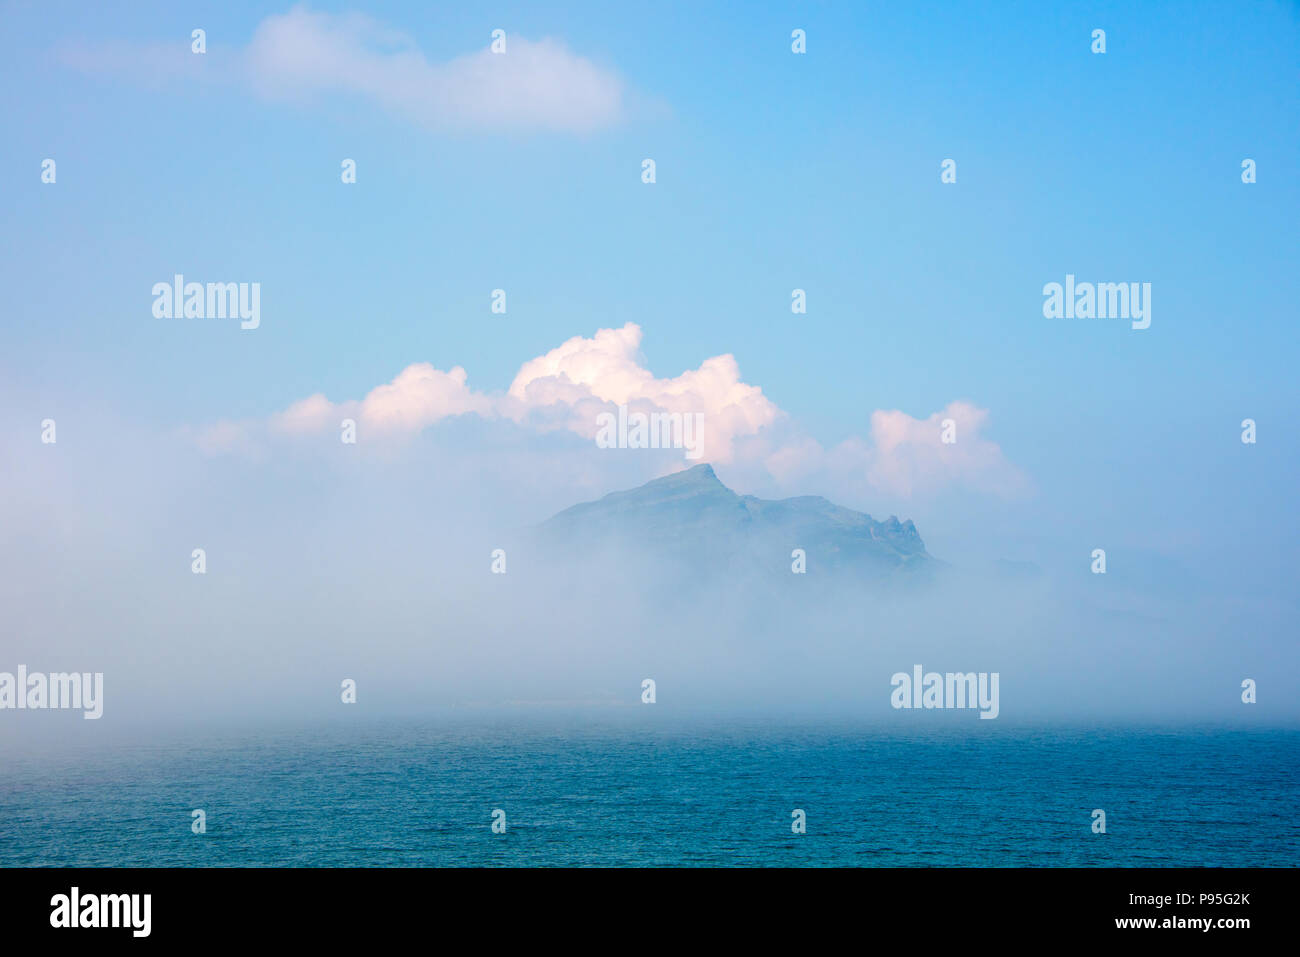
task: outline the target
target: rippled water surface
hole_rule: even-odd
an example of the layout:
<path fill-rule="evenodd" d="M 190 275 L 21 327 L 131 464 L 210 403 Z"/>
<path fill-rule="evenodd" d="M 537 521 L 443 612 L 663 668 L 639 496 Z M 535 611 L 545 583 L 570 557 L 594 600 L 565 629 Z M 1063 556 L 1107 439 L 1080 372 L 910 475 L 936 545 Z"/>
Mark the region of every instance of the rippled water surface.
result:
<path fill-rule="evenodd" d="M 458 721 L 454 724 L 412 722 L 305 733 L 228 736 L 162 746 L 120 746 L 89 753 L 0 752 L 0 863 L 7 865 L 854 865 L 1257 865 L 1294 866 L 1300 859 L 1300 730 L 1173 731 L 954 729 L 909 735 L 847 725 L 762 726 L 728 723 L 646 728 L 631 722 Z M 207 834 L 191 833 L 191 810 L 206 810 Z M 791 833 L 792 810 L 806 811 L 807 834 Z M 1092 810 L 1106 810 L 1107 834 L 1092 833 Z M 507 833 L 492 833 L 492 811 L 506 811 Z"/>

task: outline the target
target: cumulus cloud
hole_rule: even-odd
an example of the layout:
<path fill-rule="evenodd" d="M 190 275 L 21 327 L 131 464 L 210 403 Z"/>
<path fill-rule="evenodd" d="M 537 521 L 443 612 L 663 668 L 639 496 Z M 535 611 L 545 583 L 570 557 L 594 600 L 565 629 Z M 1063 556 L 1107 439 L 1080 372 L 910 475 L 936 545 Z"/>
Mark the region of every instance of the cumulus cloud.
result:
<path fill-rule="evenodd" d="M 741 382 L 739 366 L 731 354 L 714 357 L 674 378 L 658 379 L 640 363 L 641 328 L 630 322 L 620 329 L 602 329 L 590 338 L 577 336 L 543 355 L 525 362 L 504 395 L 492 395 L 470 389 L 466 371 L 458 366 L 444 372 L 427 363 L 411 364 L 390 382 L 374 388 L 362 399 L 334 403 L 322 394 L 312 395 L 271 416 L 267 424 L 270 433 L 299 437 L 338 429 L 343 418 L 353 418 L 367 434 L 390 438 L 414 434 L 443 419 L 471 412 L 485 418 L 507 418 L 526 428 L 540 431 L 567 430 L 585 438 L 595 438 L 599 416 L 625 405 L 632 411 L 700 414 L 703 423 L 700 450 L 705 460 L 730 462 L 736 439 L 753 435 L 776 420 L 781 411 L 757 387 Z M 238 434 L 235 424 L 221 421 L 200 439 L 205 450 L 230 448 Z"/>
<path fill-rule="evenodd" d="M 907 495 L 960 479 L 985 491 L 1016 492 L 1022 482 L 1019 473 L 1009 468 L 998 445 L 980 435 L 988 423 L 989 412 L 965 401 L 955 401 L 925 419 L 916 419 L 900 411 L 875 411 L 870 418 L 873 447 L 868 456 L 868 473 L 873 485 Z M 941 441 L 945 425 L 951 423 L 952 442 Z"/>
<path fill-rule="evenodd" d="M 404 368 L 392 382 L 376 387 L 361 400 L 335 404 L 319 393 L 298 401 L 271 417 L 269 425 L 273 432 L 290 435 L 305 435 L 338 428 L 342 418 L 352 418 L 372 435 L 398 435 L 415 433 L 447 417 L 469 412 L 489 415 L 493 413 L 493 401 L 468 389 L 466 371 L 458 366 L 445 373 L 426 363 L 417 363 Z"/>
<path fill-rule="evenodd" d="M 868 436 L 852 436 L 828 448 L 806 434 L 788 430 L 777 436 L 761 435 L 740 445 L 738 459 L 750 472 L 751 479 L 769 475 L 780 487 L 799 488 L 811 485 L 834 488 L 845 494 L 876 495 L 883 493 L 900 500 L 932 495 L 947 488 L 961 488 L 1008 499 L 1020 498 L 1032 489 L 1028 477 L 1005 457 L 1000 446 L 986 435 L 991 413 L 966 400 L 958 400 L 925 417 L 918 418 L 898 410 L 877 410 L 871 414 Z M 944 443 L 945 424 L 951 423 L 953 442 Z"/>
<path fill-rule="evenodd" d="M 598 414 L 626 404 L 633 411 L 702 414 L 702 454 L 705 459 L 717 462 L 731 461 L 735 439 L 754 434 L 775 421 L 781 411 L 757 387 L 741 381 L 738 363 L 730 353 L 706 359 L 697 370 L 689 370 L 674 378 L 658 379 L 640 363 L 641 328 L 631 322 L 619 329 L 600 329 L 593 338 L 574 337 L 542 356 L 525 362 L 516 376 L 500 409 L 520 422 L 541 411 L 543 421 L 566 428 L 584 437 L 595 437 Z"/>
<path fill-rule="evenodd" d="M 228 52 L 215 43 L 203 57 L 190 54 L 188 44 L 144 45 L 76 43 L 62 48 L 63 61 L 87 71 L 125 73 L 147 80 L 160 76 L 220 79 L 246 87 L 266 99 L 304 101 L 328 95 L 354 95 L 404 120 L 433 129 L 523 129 L 586 132 L 617 122 L 624 109 L 624 83 L 616 73 L 568 50 L 562 42 L 548 38 L 532 41 L 522 36 L 506 35 L 504 53 L 493 53 L 486 41 L 482 49 L 443 62 L 429 61 L 413 38 L 360 13 L 334 14 L 314 11 L 299 4 L 286 13 L 268 16 L 259 24 L 246 48 Z"/>
<path fill-rule="evenodd" d="M 414 436 L 445 419 L 468 414 L 509 423 L 534 434 L 563 431 L 591 440 L 599 433 L 600 416 L 626 406 L 630 412 L 699 413 L 701 429 L 698 460 L 733 466 L 733 475 L 748 472 L 749 478 L 795 489 L 813 482 L 845 490 L 884 493 L 904 499 L 958 486 L 1010 498 L 1027 491 L 1027 480 L 986 434 L 990 412 L 968 401 L 954 401 L 924 419 L 896 410 L 878 410 L 871 415 L 869 436 L 854 436 L 828 448 L 802 432 L 759 387 L 742 381 L 737 361 L 730 353 L 705 359 L 700 366 L 670 378 L 656 378 L 641 356 L 642 329 L 630 322 L 620 328 L 601 329 L 590 337 L 576 336 L 540 356 L 525 361 L 504 394 L 474 391 L 462 366 L 443 371 L 427 363 L 414 363 L 358 400 L 334 402 L 321 393 L 300 399 L 262 423 L 219 422 L 193 436 L 202 449 L 214 453 L 245 450 L 260 432 L 289 438 L 337 433 L 344 418 L 355 419 L 363 436 L 384 441 Z M 955 442 L 944 443 L 943 432 L 950 419 Z"/>

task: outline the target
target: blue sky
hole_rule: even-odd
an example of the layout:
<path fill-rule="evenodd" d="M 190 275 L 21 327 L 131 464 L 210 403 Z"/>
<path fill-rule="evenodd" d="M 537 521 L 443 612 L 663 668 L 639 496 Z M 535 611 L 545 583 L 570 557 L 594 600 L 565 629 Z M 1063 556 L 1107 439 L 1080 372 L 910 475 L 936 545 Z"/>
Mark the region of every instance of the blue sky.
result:
<path fill-rule="evenodd" d="M 436 64 L 485 49 L 495 27 L 529 42 L 551 37 L 623 85 L 617 118 L 582 132 L 487 123 L 449 130 L 419 123 L 352 92 L 285 101 L 222 78 L 262 24 L 290 5 L 53 4 L 3 7 L 3 269 L 8 302 L 0 362 L 9 443 L 51 414 L 71 439 L 79 415 L 161 432 L 264 419 L 317 392 L 336 402 L 359 399 L 413 363 L 463 367 L 476 391 L 503 393 L 523 364 L 573 337 L 637 323 L 646 368 L 666 380 L 723 353 L 735 356 L 741 376 L 823 449 L 870 433 L 872 411 L 897 409 L 920 421 L 963 399 L 989 414 L 981 434 L 1027 483 L 1025 494 L 997 495 L 954 478 L 930 495 L 844 482 L 822 472 L 785 483 L 760 470 L 718 470 L 742 491 L 824 494 L 874 513 L 913 516 L 935 553 L 961 557 L 985 550 L 1044 562 L 1107 541 L 1201 567 L 1221 580 L 1279 593 L 1293 586 L 1296 558 L 1297 179 L 1300 18 L 1293 4 L 778 4 L 728 5 L 490 4 L 457 11 L 440 4 L 372 4 L 366 10 Z M 154 320 L 149 287 L 178 271 L 194 279 L 262 283 L 262 328 Z M 1069 273 L 1091 280 L 1151 282 L 1154 321 L 1142 332 L 1117 322 L 1043 319 L 1041 287 Z M 207 30 L 206 76 L 161 74 L 159 52 L 173 44 L 183 59 L 194 27 Z M 1258 420 L 1259 445 L 1240 444 L 1242 418 Z M 340 184 L 341 158 L 357 159 L 358 184 Z M 489 292 L 508 291 L 508 315 L 489 313 Z M 808 314 L 790 314 L 792 288 L 807 289 Z M 791 29 L 807 30 L 807 55 L 790 53 Z M 43 158 L 57 159 L 57 185 L 39 182 Z M 939 164 L 956 159 L 958 183 L 940 184 Z M 1257 161 L 1258 183 L 1240 182 L 1244 157 Z M 657 161 L 655 185 L 640 182 L 642 158 Z M 331 17 L 355 8 L 320 2 L 309 9 Z M 1094 28 L 1106 30 L 1106 54 L 1089 51 Z M 110 66 L 87 52 L 127 51 Z"/>

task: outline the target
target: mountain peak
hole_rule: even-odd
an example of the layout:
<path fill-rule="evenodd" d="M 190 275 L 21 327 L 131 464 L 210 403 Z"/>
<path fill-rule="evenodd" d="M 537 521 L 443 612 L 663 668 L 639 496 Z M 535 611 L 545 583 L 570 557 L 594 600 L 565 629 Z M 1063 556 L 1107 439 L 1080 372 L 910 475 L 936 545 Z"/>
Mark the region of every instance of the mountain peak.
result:
<path fill-rule="evenodd" d="M 893 515 L 887 522 L 876 522 L 868 515 L 835 504 L 817 495 L 770 501 L 736 493 L 721 482 L 710 464 L 702 463 L 656 479 L 634 489 L 609 493 L 599 500 L 575 505 L 552 517 L 541 527 L 549 534 L 566 540 L 668 546 L 678 552 L 728 567 L 741 567 L 735 562 L 759 562 L 786 571 L 793 548 L 804 549 L 825 568 L 839 566 L 859 572 L 880 571 L 931 560 L 911 521 L 901 522 Z"/>
<path fill-rule="evenodd" d="M 684 483 L 691 483 L 711 485 L 722 485 L 713 468 L 710 464 L 704 463 L 661 477 L 660 481 L 672 480 Z"/>
<path fill-rule="evenodd" d="M 713 498 L 738 499 L 737 495 L 720 481 L 710 464 L 701 464 L 656 478 L 635 489 L 612 493 L 605 500 L 629 500 L 650 501 L 663 499 L 702 496 Z"/>

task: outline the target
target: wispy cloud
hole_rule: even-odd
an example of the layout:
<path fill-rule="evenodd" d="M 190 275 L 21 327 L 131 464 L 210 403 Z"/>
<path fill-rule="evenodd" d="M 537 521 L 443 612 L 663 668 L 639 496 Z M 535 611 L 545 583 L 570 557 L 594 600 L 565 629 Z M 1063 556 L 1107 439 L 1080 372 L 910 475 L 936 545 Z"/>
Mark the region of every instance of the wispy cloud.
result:
<path fill-rule="evenodd" d="M 958 487 L 1003 498 L 1016 498 L 1028 492 L 1031 484 L 1023 472 L 1006 459 L 1000 446 L 985 435 L 990 417 L 989 410 L 960 399 L 921 419 L 898 410 L 875 410 L 871 415 L 868 437 L 853 436 L 827 449 L 810 437 L 800 436 L 763 453 L 762 462 L 769 473 L 787 485 L 817 477 L 835 486 L 870 489 L 904 499 L 933 494 L 947 488 Z M 953 441 L 942 440 L 947 430 Z"/>
<path fill-rule="evenodd" d="M 614 72 L 572 52 L 560 40 L 506 35 L 504 52 L 492 53 L 486 38 L 482 49 L 442 62 L 431 61 L 420 50 L 415 38 L 360 13 L 334 14 L 314 11 L 301 5 L 261 21 L 246 48 L 223 49 L 215 37 L 207 54 L 191 54 L 187 39 L 174 44 L 76 43 L 61 48 L 62 61 L 85 71 L 124 74 L 152 83 L 190 78 L 233 83 L 267 100 L 309 104 L 328 96 L 355 96 L 401 119 L 431 129 L 591 131 L 617 122 L 624 112 L 625 82 Z"/>

